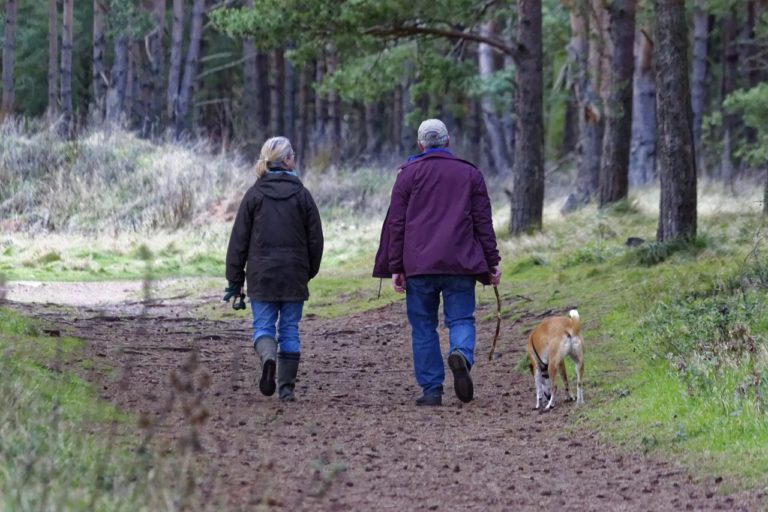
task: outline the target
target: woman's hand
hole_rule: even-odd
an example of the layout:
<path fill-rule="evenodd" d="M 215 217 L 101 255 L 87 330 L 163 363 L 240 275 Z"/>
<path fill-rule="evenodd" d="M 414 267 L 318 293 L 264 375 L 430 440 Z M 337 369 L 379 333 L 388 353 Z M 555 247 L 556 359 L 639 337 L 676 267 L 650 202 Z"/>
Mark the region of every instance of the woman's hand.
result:
<path fill-rule="evenodd" d="M 406 279 L 404 274 L 392 274 L 392 286 L 394 291 L 398 293 L 404 293 L 405 289 Z"/>

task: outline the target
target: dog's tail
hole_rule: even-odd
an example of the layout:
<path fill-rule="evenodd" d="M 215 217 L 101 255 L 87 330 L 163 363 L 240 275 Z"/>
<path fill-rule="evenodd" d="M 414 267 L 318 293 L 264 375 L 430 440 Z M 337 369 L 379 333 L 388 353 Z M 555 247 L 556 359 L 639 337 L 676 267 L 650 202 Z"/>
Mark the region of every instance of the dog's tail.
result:
<path fill-rule="evenodd" d="M 573 331 L 572 334 L 576 336 L 580 335 L 580 331 L 581 327 L 579 312 L 575 308 L 569 311 L 568 315 L 571 320 L 571 327 Z"/>

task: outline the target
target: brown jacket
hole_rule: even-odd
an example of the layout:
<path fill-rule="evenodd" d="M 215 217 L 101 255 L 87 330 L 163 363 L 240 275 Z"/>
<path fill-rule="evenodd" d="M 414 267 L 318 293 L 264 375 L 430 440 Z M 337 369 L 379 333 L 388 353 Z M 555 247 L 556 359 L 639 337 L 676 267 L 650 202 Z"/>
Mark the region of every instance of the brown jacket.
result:
<path fill-rule="evenodd" d="M 269 173 L 254 184 L 246 193 L 240 205 L 230 238 L 226 259 L 226 277 L 230 282 L 241 284 L 247 279 L 247 293 L 250 298 L 261 301 L 280 301 L 291 302 L 308 300 L 308 281 L 318 274 L 323 251 L 323 233 L 318 209 L 311 195 L 297 177 L 281 173 Z"/>

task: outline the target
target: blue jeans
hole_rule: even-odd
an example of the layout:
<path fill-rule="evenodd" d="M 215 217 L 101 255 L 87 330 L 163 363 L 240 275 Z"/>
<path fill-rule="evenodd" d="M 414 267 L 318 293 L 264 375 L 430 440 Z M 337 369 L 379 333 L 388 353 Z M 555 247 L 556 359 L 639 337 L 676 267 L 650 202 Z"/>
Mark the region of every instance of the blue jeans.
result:
<path fill-rule="evenodd" d="M 406 280 L 406 300 L 407 314 L 412 330 L 412 341 L 414 368 L 416 379 L 426 395 L 441 393 L 445 374 L 444 365 L 437 331 L 440 294 L 443 294 L 445 325 L 449 328 L 450 352 L 458 351 L 466 360 L 469 367 L 473 364 L 476 333 L 474 313 L 475 307 L 475 280 L 474 276 L 450 275 L 409 276 Z"/>
<path fill-rule="evenodd" d="M 264 336 L 268 336 L 277 340 L 279 347 L 279 352 L 289 352 L 296 353 L 300 352 L 299 322 L 302 316 L 303 306 L 303 301 L 297 302 L 264 302 L 251 299 L 251 306 L 253 317 L 253 342 Z"/>

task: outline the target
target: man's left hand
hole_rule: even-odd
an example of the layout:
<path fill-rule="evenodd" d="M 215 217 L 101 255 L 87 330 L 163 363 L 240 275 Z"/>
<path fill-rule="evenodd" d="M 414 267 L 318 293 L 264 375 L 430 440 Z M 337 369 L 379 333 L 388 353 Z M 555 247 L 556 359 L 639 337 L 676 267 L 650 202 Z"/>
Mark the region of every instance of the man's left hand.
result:
<path fill-rule="evenodd" d="M 394 291 L 398 293 L 404 293 L 405 289 L 406 279 L 404 274 L 399 274 L 397 273 L 392 275 L 392 286 Z"/>

